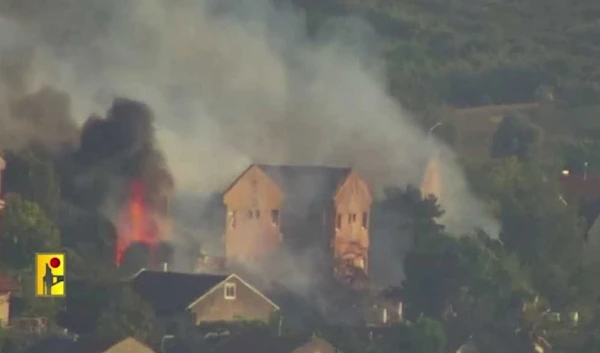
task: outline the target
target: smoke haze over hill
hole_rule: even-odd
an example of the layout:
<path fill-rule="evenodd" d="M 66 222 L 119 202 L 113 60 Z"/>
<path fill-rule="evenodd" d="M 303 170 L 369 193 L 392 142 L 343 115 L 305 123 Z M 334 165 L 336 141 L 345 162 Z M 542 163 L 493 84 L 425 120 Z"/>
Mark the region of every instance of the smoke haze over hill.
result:
<path fill-rule="evenodd" d="M 0 0 L 0 55 L 3 59 L 0 110 L 0 145 L 6 148 L 17 147 L 29 140 L 43 140 L 50 145 L 75 141 L 71 116 L 81 123 L 92 113 L 107 111 L 114 97 L 121 96 L 145 102 L 155 112 L 157 136 L 175 180 L 176 189 L 189 193 L 208 193 L 222 190 L 251 162 L 344 165 L 354 166 L 375 185 L 420 185 L 425 165 L 432 149 L 426 134 L 411 123 L 409 115 L 387 93 L 385 67 L 379 59 L 376 36 L 362 21 L 352 18 L 332 20 L 311 39 L 307 35 L 302 12 L 281 5 L 276 7 L 264 0 L 241 1 L 136 0 L 34 1 Z M 461 232 L 480 227 L 495 237 L 499 227 L 470 192 L 451 152 L 438 143 L 443 152 L 441 183 L 445 191 L 443 205 L 447 210 L 445 221 L 450 231 Z M 26 119 L 15 112 L 14 104 L 24 99 L 34 100 L 52 109 Z"/>

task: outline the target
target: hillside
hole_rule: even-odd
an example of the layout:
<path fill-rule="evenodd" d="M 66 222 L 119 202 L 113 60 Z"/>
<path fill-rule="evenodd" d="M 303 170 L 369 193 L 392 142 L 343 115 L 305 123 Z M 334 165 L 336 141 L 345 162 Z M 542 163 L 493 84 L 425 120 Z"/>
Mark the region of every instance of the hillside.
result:
<path fill-rule="evenodd" d="M 551 85 L 563 96 L 576 95 L 583 101 L 582 93 L 596 89 L 593 84 L 600 79 L 599 59 L 600 55 L 600 24 L 597 19 L 600 15 L 600 3 L 588 0 L 569 2 L 554 0 L 499 1 L 487 0 L 447 1 L 430 0 L 418 1 L 399 0 L 389 1 L 333 0 L 327 1 L 295 0 L 296 4 L 307 10 L 309 21 L 315 25 L 329 15 L 356 14 L 367 18 L 383 38 L 383 49 L 388 60 L 392 90 L 406 104 L 412 107 L 428 102 L 445 102 L 450 105 L 461 107 L 485 104 L 525 103 L 535 100 L 535 89 L 543 85 Z"/>
<path fill-rule="evenodd" d="M 555 0 L 545 1 L 536 0 L 506 1 L 482 0 L 452 1 L 426 0 L 422 1 L 396 0 L 391 1 L 333 0 L 326 1 L 294 0 L 297 5 L 305 10 L 311 28 L 316 28 L 332 16 L 355 15 L 366 18 L 381 38 L 381 49 L 385 56 L 388 69 L 388 78 L 392 94 L 406 106 L 426 117 L 418 122 L 426 128 L 441 120 L 451 123 L 461 137 L 456 149 L 464 156 L 481 157 L 489 151 L 492 135 L 504 115 L 516 112 L 526 113 L 543 131 L 542 152 L 549 163 L 565 144 L 577 142 L 580 137 L 600 127 L 597 117 L 600 112 L 600 3 L 588 0 L 569 2 Z M 545 104 L 536 104 L 545 98 Z"/>

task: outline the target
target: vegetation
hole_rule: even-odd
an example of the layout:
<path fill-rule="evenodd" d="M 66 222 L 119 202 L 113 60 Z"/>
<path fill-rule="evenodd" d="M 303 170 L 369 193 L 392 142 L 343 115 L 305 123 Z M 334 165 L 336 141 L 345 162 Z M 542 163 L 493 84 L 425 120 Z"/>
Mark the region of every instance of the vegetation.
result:
<path fill-rule="evenodd" d="M 498 240 L 483 234 L 450 234 L 435 220 L 444 213 L 434 197 L 422 195 L 417 188 L 390 189 L 375 207 L 376 212 L 391 214 L 406 220 L 397 224 L 396 234 L 413 234 L 412 246 L 404 261 L 405 280 L 401 289 L 408 321 L 388 328 L 381 339 L 373 339 L 362 329 L 327 325 L 305 328 L 319 333 L 347 353 L 382 352 L 432 353 L 451 352 L 470 341 L 483 352 L 532 352 L 535 345 L 547 342 L 556 352 L 583 353 L 600 351 L 600 282 L 600 257 L 590 263 L 582 262 L 585 223 L 578 205 L 565 205 L 560 199 L 557 172 L 566 167 L 573 173 L 599 173 L 600 164 L 600 1 L 516 0 L 420 0 L 329 0 L 325 1 L 293 0 L 305 10 L 309 27 L 315 36 L 334 15 L 353 14 L 365 17 L 381 36 L 379 48 L 387 61 L 390 90 L 399 101 L 414 111 L 423 127 L 443 118 L 445 123 L 435 132 L 451 146 L 460 146 L 462 140 L 478 140 L 480 154 L 459 156 L 473 190 L 487 204 L 502 225 Z M 149 338 L 155 319 L 151 309 L 130 291 L 114 289 L 109 283 L 119 274 L 111 263 L 115 230 L 107 219 L 94 211 L 100 196 L 73 192 L 67 169 L 55 157 L 34 148 L 6 152 L 8 166 L 2 185 L 7 203 L 0 216 L 0 268 L 18 280 L 22 289 L 15 295 L 16 315 L 27 317 L 43 316 L 60 325 L 76 327 L 81 334 L 132 335 L 144 340 Z M 69 276 L 91 280 L 91 285 L 69 288 L 80 303 L 36 299 L 31 288 L 35 252 L 56 250 L 69 252 Z M 485 139 L 479 138 L 470 125 L 490 125 Z M 511 103 L 537 103 L 530 110 L 514 112 Z M 1 330 L 0 342 L 4 347 L 16 338 L 7 330 Z M 483 106 L 481 113 L 464 120 L 465 108 Z M 492 107 L 501 108 L 500 121 L 491 124 Z M 147 257 L 145 248 L 130 248 Z M 98 185 L 107 180 L 99 170 Z M 405 241 L 394 245 L 400 254 Z M 101 195 L 103 187 L 91 187 Z M 71 214 L 70 207 L 78 209 L 77 215 Z M 60 216 L 69 213 L 69 222 Z"/>

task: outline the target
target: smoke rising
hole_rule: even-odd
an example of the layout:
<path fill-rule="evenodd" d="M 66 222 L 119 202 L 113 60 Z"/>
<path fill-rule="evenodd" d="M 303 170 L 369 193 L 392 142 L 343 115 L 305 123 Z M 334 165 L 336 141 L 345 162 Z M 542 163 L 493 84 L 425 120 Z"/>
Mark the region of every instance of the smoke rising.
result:
<path fill-rule="evenodd" d="M 59 2 L 0 0 L 0 54 L 16 63 L 23 62 L 21 79 L 10 78 L 3 73 L 0 97 L 0 145 L 14 148 L 28 139 L 44 138 L 53 143 L 71 142 L 69 117 L 84 118 L 95 112 L 107 110 L 115 97 L 122 96 L 148 103 L 154 112 L 157 137 L 180 192 L 205 194 L 223 190 L 252 162 L 341 165 L 354 167 L 375 186 L 421 184 L 424 166 L 432 151 L 425 134 L 411 122 L 411 118 L 387 92 L 385 67 L 379 59 L 376 35 L 358 18 L 341 18 L 325 23 L 312 39 L 308 37 L 302 13 L 287 6 L 270 4 L 267 0 L 238 1 L 180 0 L 64 0 Z M 471 195 L 452 154 L 440 143 L 433 148 L 443 150 L 441 184 L 446 193 L 443 200 L 450 231 L 462 232 L 479 226 L 495 237 L 498 231 L 496 224 Z M 24 97 L 38 97 L 44 85 L 65 92 L 71 99 L 55 96 L 49 104 L 57 107 L 55 113 L 39 115 L 36 122 L 24 122 L 11 106 Z"/>

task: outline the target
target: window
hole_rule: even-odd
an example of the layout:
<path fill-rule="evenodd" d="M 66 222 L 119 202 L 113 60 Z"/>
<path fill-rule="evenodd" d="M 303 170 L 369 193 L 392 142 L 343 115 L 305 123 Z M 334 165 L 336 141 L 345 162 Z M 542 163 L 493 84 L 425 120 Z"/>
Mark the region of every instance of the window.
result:
<path fill-rule="evenodd" d="M 340 214 L 337 215 L 336 224 L 336 228 L 338 231 L 341 227 L 342 219 L 342 215 Z"/>
<path fill-rule="evenodd" d="M 387 308 L 384 308 L 382 314 L 382 321 L 385 325 L 387 323 L 388 319 L 388 315 Z"/>
<path fill-rule="evenodd" d="M 362 215 L 362 228 L 365 229 L 368 227 L 368 216 L 367 212 L 363 212 Z"/>
<path fill-rule="evenodd" d="M 352 220 L 352 214 L 348 214 L 348 224 L 351 224 Z"/>
<path fill-rule="evenodd" d="M 273 225 L 275 226 L 279 225 L 279 210 L 272 210 L 271 213 L 271 220 Z"/>
<path fill-rule="evenodd" d="M 230 222 L 229 224 L 231 228 L 235 228 L 236 226 L 236 211 L 230 211 Z"/>
<path fill-rule="evenodd" d="M 260 210 L 255 210 L 255 218 L 258 219 L 260 218 L 261 214 Z"/>
<path fill-rule="evenodd" d="M 224 295 L 225 299 L 232 300 L 236 299 L 236 284 L 234 283 L 226 283 L 224 289 Z"/>
<path fill-rule="evenodd" d="M 249 210 L 247 213 L 249 219 L 252 219 L 253 218 L 253 214 L 254 214 L 252 210 Z"/>
<path fill-rule="evenodd" d="M 398 316 L 401 321 L 403 318 L 403 304 L 404 303 L 400 302 L 398 304 Z"/>
<path fill-rule="evenodd" d="M 357 218 L 357 215 L 356 214 L 352 214 L 352 222 L 355 223 Z"/>

